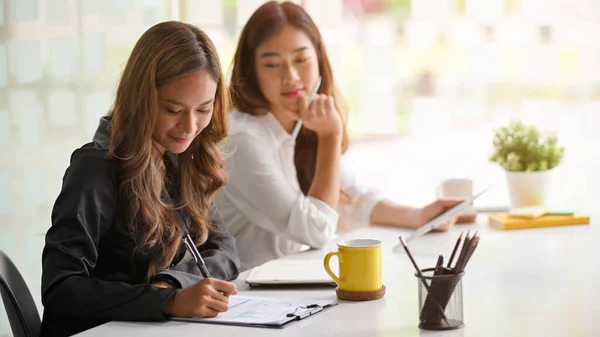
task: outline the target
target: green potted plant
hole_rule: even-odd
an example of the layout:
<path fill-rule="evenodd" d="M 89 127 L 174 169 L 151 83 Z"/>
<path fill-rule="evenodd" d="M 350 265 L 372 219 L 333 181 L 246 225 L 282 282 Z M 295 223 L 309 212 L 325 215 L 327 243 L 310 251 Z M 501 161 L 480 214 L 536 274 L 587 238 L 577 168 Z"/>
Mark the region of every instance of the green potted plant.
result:
<path fill-rule="evenodd" d="M 564 154 L 564 148 L 558 145 L 557 136 L 551 132 L 541 133 L 535 126 L 525 125 L 519 121 L 511 121 L 509 125 L 494 130 L 493 153 L 489 160 L 502 166 L 506 173 L 512 208 L 527 206 L 537 206 L 545 204 L 552 170 L 560 164 Z"/>

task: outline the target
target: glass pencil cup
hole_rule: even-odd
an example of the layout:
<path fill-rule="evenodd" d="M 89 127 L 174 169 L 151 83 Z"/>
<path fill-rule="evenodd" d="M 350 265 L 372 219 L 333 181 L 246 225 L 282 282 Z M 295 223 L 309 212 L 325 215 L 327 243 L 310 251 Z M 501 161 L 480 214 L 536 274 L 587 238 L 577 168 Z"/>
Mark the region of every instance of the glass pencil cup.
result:
<path fill-rule="evenodd" d="M 462 279 L 464 272 L 455 275 L 451 269 L 441 267 L 437 270 L 434 268 L 423 269 L 421 272 L 422 276 L 415 274 L 418 281 L 419 311 L 420 329 L 429 330 L 452 330 L 464 327 L 463 318 L 463 306 Z"/>

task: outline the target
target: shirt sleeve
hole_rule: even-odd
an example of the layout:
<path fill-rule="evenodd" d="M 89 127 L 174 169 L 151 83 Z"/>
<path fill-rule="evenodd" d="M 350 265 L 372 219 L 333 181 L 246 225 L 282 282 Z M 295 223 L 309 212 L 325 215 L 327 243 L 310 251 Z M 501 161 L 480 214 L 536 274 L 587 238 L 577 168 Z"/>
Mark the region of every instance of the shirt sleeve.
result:
<path fill-rule="evenodd" d="M 62 189 L 54 205 L 52 213 L 52 225 L 46 235 L 46 241 L 42 256 L 42 302 L 45 309 L 55 314 L 88 319 L 109 320 L 165 320 L 162 309 L 166 303 L 175 293 L 177 289 L 164 289 L 145 284 L 132 285 L 121 282 L 104 281 L 91 276 L 98 258 L 98 246 L 102 237 L 113 223 L 117 204 L 118 189 L 114 164 L 107 160 L 99 149 L 91 148 L 83 148 L 75 151 L 71 159 L 71 164 L 65 173 Z"/>
<path fill-rule="evenodd" d="M 340 222 L 339 223 L 339 230 L 343 232 L 352 230 L 370 225 L 370 220 L 371 214 L 376 205 L 384 199 L 383 193 L 375 189 L 368 188 L 361 184 L 356 178 L 353 171 L 346 163 L 342 162 L 340 174 L 341 178 L 340 184 L 342 192 L 342 196 L 339 205 Z"/>
<path fill-rule="evenodd" d="M 211 211 L 212 224 L 215 230 L 209 234 L 208 240 L 198 247 L 198 249 L 212 277 L 215 278 L 229 281 L 237 278 L 239 274 L 240 264 L 239 258 L 234 238 L 228 232 L 214 206 Z M 204 278 L 199 269 L 195 261 L 187 251 L 184 259 L 178 264 L 171 268 L 163 270 L 158 274 L 171 276 L 184 288 L 200 281 Z"/>
<path fill-rule="evenodd" d="M 227 161 L 229 180 L 224 192 L 228 199 L 254 224 L 268 231 L 292 241 L 307 245 L 314 248 L 321 248 L 334 236 L 337 229 L 338 215 L 337 211 L 324 202 L 316 198 L 304 195 L 297 185 L 290 181 L 286 177 L 280 158 L 272 151 L 273 147 L 264 140 L 244 133 L 234 134 L 230 140 L 234 152 Z"/>

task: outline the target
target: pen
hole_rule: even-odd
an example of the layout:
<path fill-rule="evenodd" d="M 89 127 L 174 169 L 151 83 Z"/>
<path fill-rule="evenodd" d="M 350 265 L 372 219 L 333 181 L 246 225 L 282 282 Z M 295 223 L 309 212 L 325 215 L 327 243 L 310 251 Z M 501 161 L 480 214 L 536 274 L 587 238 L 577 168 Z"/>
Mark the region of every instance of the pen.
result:
<path fill-rule="evenodd" d="M 171 214 L 175 217 L 181 228 L 184 233 L 183 238 L 183 242 L 186 247 L 194 259 L 198 267 L 204 278 L 213 278 L 208 270 L 202 257 L 189 233 L 188 225 L 186 220 L 184 218 L 179 212 L 175 210 L 171 210 Z"/>
<path fill-rule="evenodd" d="M 184 238 L 183 236 L 183 241 L 188 250 L 191 254 L 199 268 L 204 278 L 210 278 L 212 277 L 205 264 L 203 259 L 193 241 L 189 233 L 185 233 Z"/>
<path fill-rule="evenodd" d="M 443 255 L 439 255 L 438 258 L 436 265 L 435 272 L 436 273 L 438 273 L 440 268 L 442 267 L 443 263 Z"/>
<path fill-rule="evenodd" d="M 321 84 L 322 78 L 320 75 L 319 77 L 310 95 L 309 94 L 308 103 L 309 103 L 313 100 L 319 89 Z M 302 126 L 303 122 L 300 118 L 296 123 L 292 133 L 292 137 L 295 139 L 298 135 Z"/>

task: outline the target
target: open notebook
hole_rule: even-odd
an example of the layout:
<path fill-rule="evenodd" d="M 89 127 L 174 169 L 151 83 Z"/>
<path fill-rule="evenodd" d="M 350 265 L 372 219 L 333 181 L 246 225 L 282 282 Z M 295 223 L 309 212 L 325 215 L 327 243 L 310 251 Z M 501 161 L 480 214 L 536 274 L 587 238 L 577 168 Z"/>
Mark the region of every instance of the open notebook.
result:
<path fill-rule="evenodd" d="M 323 285 L 336 286 L 334 280 L 325 272 L 322 260 L 272 260 L 260 266 L 255 267 L 247 278 L 245 282 L 251 286 L 272 285 Z M 337 264 L 332 263 L 332 271 L 337 274 L 338 270 Z"/>

